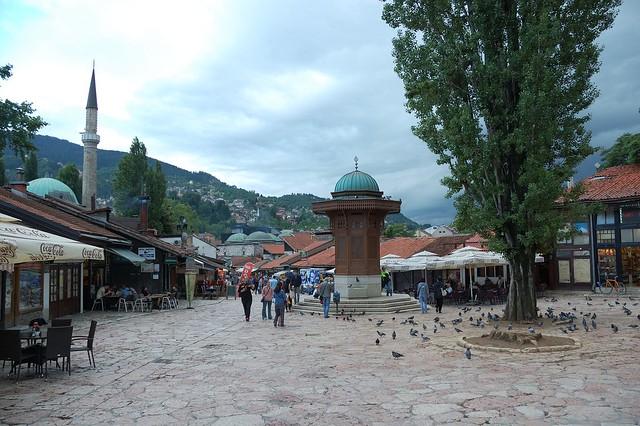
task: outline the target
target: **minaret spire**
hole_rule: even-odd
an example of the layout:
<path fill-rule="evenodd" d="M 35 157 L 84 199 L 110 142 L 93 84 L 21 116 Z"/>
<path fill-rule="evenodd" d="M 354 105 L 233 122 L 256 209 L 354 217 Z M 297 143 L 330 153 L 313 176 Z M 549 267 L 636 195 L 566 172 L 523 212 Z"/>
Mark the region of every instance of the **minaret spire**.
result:
<path fill-rule="evenodd" d="M 97 190 L 97 145 L 100 141 L 100 137 L 97 133 L 97 115 L 98 111 L 96 90 L 95 77 L 95 60 L 94 60 L 86 108 L 86 116 L 85 131 L 81 133 L 84 147 L 83 154 L 82 187 L 82 204 L 87 208 L 94 209 Z"/>

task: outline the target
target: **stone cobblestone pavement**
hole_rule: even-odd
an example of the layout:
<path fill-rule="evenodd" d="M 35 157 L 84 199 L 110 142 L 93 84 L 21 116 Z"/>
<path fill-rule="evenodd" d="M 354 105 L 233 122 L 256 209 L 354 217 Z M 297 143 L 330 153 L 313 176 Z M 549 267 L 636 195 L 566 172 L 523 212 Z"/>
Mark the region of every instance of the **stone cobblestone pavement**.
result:
<path fill-rule="evenodd" d="M 459 308 L 447 305 L 440 317 L 448 327 L 433 334 L 433 310 L 424 315 L 415 314 L 420 330 L 432 337 L 428 343 L 409 335 L 409 326 L 399 324 L 408 314 L 354 316 L 355 322 L 287 313 L 284 328 L 274 328 L 271 322 L 260 319 L 258 298 L 254 298 L 252 322 L 244 322 L 240 300 L 196 301 L 195 309 L 145 313 L 94 312 L 76 315 L 73 320 L 76 333 L 86 333 L 90 319 L 98 319 L 95 355 L 98 369 L 90 369 L 85 354 L 77 353 L 72 361 L 72 376 L 54 370 L 47 382 L 27 371 L 19 384 L 6 377 L 7 368 L 0 380 L 0 424 L 169 424 L 262 425 L 316 424 L 416 425 L 454 423 L 471 424 L 638 424 L 640 417 L 639 329 L 628 326 L 639 323 L 640 304 L 624 296 L 616 306 L 614 297 L 594 297 L 590 307 L 581 293 L 559 296 L 557 302 L 538 300 L 542 311 L 547 307 L 597 313 L 598 329 L 587 333 L 580 329 L 571 335 L 582 342 L 582 349 L 558 353 L 514 354 L 473 351 L 472 360 L 465 359 L 450 321 L 458 316 Z M 469 325 L 468 317 L 480 315 L 473 307 L 461 325 L 465 336 L 479 335 L 481 330 Z M 563 335 L 557 327 L 546 326 L 542 333 Z M 405 355 L 397 361 L 391 358 L 392 349 Z M 633 313 L 626 316 L 621 307 L 625 301 Z M 376 347 L 376 330 L 386 333 Z M 615 335 L 609 324 L 615 323 L 621 330 Z M 393 329 L 399 334 L 396 340 L 390 339 Z M 385 319 L 378 329 L 376 319 Z"/>

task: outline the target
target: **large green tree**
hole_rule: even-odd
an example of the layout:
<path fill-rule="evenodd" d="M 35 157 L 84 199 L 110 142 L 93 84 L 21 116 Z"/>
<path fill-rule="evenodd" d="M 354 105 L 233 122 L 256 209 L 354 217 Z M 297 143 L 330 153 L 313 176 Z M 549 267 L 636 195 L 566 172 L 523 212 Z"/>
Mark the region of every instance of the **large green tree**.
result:
<path fill-rule="evenodd" d="M 118 213 L 124 216 L 133 216 L 139 214 L 139 197 L 145 194 L 145 181 L 147 174 L 147 151 L 145 145 L 135 136 L 130 147 L 129 153 L 125 154 L 119 163 L 113 179 L 113 193 L 115 201 L 115 208 Z"/>
<path fill-rule="evenodd" d="M 631 134 L 629 133 L 625 133 L 617 139 L 614 145 L 608 149 L 604 150 L 603 151 L 602 167 L 609 167 L 630 164 L 640 164 L 640 133 Z"/>
<path fill-rule="evenodd" d="M 438 163 L 449 166 L 450 175 L 443 180 L 455 202 L 458 228 L 477 232 L 489 239 L 491 247 L 505 254 L 511 266 L 512 276 L 505 314 L 509 320 L 528 320 L 538 316 L 532 274 L 536 251 L 548 245 L 573 212 L 570 194 L 564 194 L 563 183 L 573 175 L 575 167 L 593 151 L 585 124 L 590 117 L 584 112 L 599 94 L 591 80 L 599 68 L 600 47 L 595 42 L 598 36 L 612 25 L 620 0 L 391 0 L 384 6 L 383 19 L 398 32 L 393 42 L 396 71 L 404 83 L 408 109 L 418 120 L 412 131 L 438 156 Z M 562 198 L 567 204 L 566 209 L 557 209 L 557 201 Z"/>
<path fill-rule="evenodd" d="M 148 215 L 149 226 L 161 232 L 171 232 L 174 224 L 165 202 L 167 183 L 159 162 L 157 160 L 154 167 L 149 167 L 146 146 L 136 136 L 132 142 L 129 152 L 122 158 L 114 175 L 113 185 L 114 191 L 115 207 L 118 213 L 125 216 L 134 216 L 139 214 L 139 196 L 147 195 L 150 197 Z"/>
<path fill-rule="evenodd" d="M 82 181 L 80 173 L 78 169 L 75 164 L 69 163 L 61 168 L 58 172 L 57 179 L 61 181 L 70 187 L 76 196 L 79 201 L 82 195 Z"/>
<path fill-rule="evenodd" d="M 38 167 L 38 159 L 35 150 L 25 155 L 24 162 L 24 166 L 25 180 L 30 181 L 39 178 Z"/>
<path fill-rule="evenodd" d="M 34 150 L 35 148 L 31 141 L 32 137 L 43 127 L 47 124 L 41 117 L 34 115 L 35 111 L 31 103 L 26 102 L 16 103 L 9 100 L 0 98 L 0 152 L 4 152 L 4 150 L 7 145 L 17 154 L 21 157 L 25 154 Z M 8 64 L 0 67 L 0 80 L 6 80 L 11 77 L 12 66 Z"/>

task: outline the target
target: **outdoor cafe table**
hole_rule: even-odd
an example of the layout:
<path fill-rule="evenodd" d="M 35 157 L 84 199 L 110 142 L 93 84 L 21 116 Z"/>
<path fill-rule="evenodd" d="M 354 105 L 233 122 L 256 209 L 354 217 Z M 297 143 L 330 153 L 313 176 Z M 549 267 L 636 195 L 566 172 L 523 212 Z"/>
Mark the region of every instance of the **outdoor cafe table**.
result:
<path fill-rule="evenodd" d="M 162 298 L 167 297 L 171 294 L 168 293 L 161 293 L 157 294 L 152 294 L 147 297 L 152 300 L 152 304 L 155 309 L 160 309 Z"/>
<path fill-rule="evenodd" d="M 113 309 L 117 309 L 117 307 L 120 297 L 118 296 L 103 296 L 102 298 L 104 305 L 105 310 Z"/>

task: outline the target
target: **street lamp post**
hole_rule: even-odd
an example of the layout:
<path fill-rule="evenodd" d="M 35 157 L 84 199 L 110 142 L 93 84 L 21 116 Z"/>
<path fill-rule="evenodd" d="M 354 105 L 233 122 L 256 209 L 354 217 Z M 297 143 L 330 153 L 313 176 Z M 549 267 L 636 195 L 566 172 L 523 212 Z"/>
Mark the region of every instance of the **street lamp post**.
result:
<path fill-rule="evenodd" d="M 191 305 L 192 303 L 195 287 L 197 271 L 197 267 L 192 256 L 187 256 L 185 263 L 185 288 L 188 305 L 187 309 L 194 309 Z M 176 226 L 177 230 L 181 233 L 181 247 L 185 250 L 187 242 L 187 221 L 184 216 L 180 216 L 178 224 Z"/>

